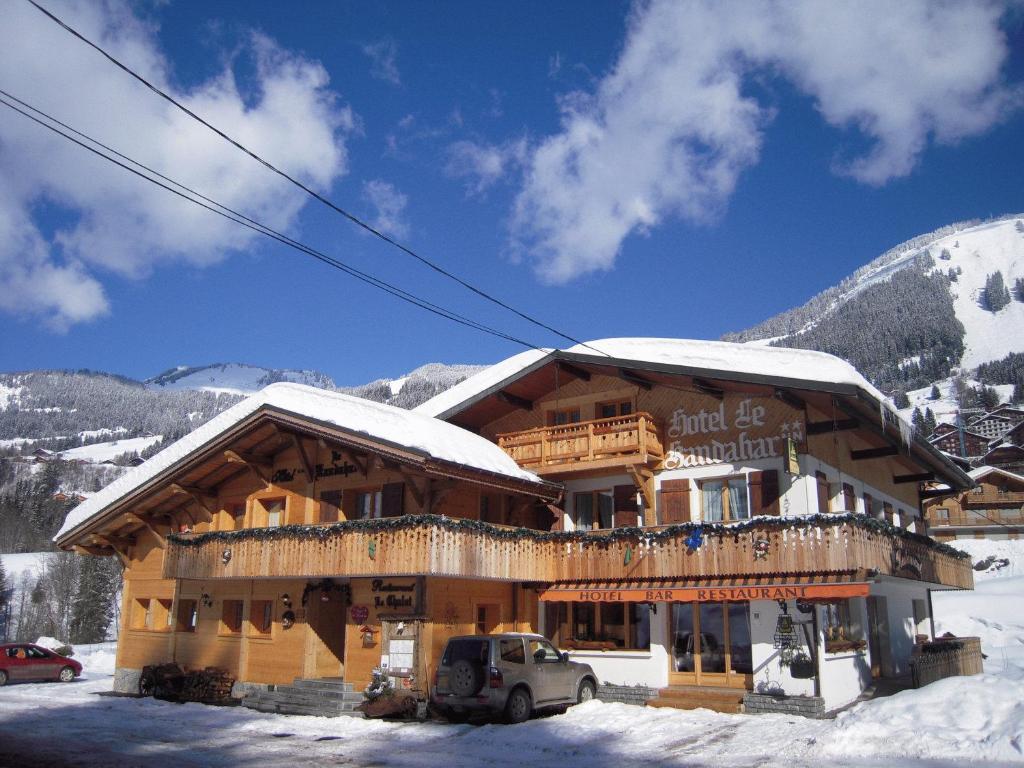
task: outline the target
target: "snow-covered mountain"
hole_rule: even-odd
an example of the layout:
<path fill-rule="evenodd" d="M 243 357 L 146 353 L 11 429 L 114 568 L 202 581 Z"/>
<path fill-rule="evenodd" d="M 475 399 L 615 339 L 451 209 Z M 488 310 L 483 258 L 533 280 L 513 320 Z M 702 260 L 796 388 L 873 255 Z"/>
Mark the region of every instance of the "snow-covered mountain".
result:
<path fill-rule="evenodd" d="M 152 390 L 194 390 L 237 395 L 247 395 L 273 383 L 285 381 L 304 384 L 325 389 L 335 389 L 335 384 L 330 377 L 318 371 L 306 370 L 270 369 L 252 365 L 236 363 L 222 363 L 203 366 L 177 366 L 143 382 Z"/>
<path fill-rule="evenodd" d="M 969 380 L 979 365 L 1002 360 L 1012 353 L 1024 353 L 1024 213 L 984 222 L 960 222 L 901 243 L 800 307 L 788 310 L 748 330 L 724 336 L 726 340 L 819 349 L 848 359 L 878 385 L 889 392 L 910 391 L 912 403 L 921 390 L 929 394 L 933 383 L 948 391 L 952 376 L 962 375 Z M 980 382 L 1009 392 L 1017 381 L 1007 374 L 997 381 L 991 374 Z M 1001 301 L 991 302 L 986 288 L 997 275 L 1005 290 Z"/>

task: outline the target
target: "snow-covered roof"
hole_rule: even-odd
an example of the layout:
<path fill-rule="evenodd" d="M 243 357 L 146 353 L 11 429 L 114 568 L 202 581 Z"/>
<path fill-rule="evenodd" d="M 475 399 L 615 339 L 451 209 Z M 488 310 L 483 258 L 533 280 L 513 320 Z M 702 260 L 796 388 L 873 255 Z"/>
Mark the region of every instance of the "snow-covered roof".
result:
<path fill-rule="evenodd" d="M 423 414 L 359 398 L 295 383 L 274 383 L 231 407 L 116 480 L 76 507 L 69 513 L 55 540 L 86 522 L 193 453 L 202 449 L 261 408 L 268 408 L 335 425 L 349 432 L 364 435 L 376 440 L 401 446 L 431 458 L 527 482 L 543 483 L 537 475 L 523 469 L 496 444 L 456 426 Z"/>
<path fill-rule="evenodd" d="M 1017 481 L 1024 483 L 1024 476 L 1017 474 L 1001 468 L 986 465 L 982 465 L 969 471 L 968 475 L 976 482 L 982 478 L 993 472 L 997 472 Z"/>
<path fill-rule="evenodd" d="M 842 385 L 860 388 L 882 403 L 887 399 L 851 365 L 838 357 L 817 351 L 715 341 L 661 338 L 611 338 L 591 341 L 569 348 L 566 353 L 576 358 L 587 357 L 589 362 L 600 364 L 603 357 L 643 364 L 705 370 L 710 374 L 757 376 L 828 385 Z M 454 409 L 497 387 L 502 383 L 542 364 L 557 354 L 555 350 L 531 350 L 511 357 L 467 379 L 416 408 L 417 412 L 433 416 L 447 415 Z"/>

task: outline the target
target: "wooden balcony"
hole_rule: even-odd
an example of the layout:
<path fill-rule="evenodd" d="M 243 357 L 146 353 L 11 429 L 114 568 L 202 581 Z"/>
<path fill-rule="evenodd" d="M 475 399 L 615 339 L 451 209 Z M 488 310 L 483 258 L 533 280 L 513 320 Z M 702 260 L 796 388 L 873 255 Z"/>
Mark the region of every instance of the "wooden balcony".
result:
<path fill-rule="evenodd" d="M 521 466 L 542 475 L 562 474 L 568 472 L 642 465 L 652 465 L 665 457 L 655 420 L 648 413 L 636 413 L 629 415 L 500 434 L 496 437 L 499 445 Z"/>
<path fill-rule="evenodd" d="M 968 492 L 964 497 L 967 507 L 973 507 L 1013 506 L 1020 507 L 1024 504 L 1024 492 L 1009 492 L 987 491 L 982 493 L 978 493 Z"/>
<path fill-rule="evenodd" d="M 411 516 L 385 521 L 356 521 L 320 527 L 303 526 L 170 536 L 164 563 L 164 577 L 187 579 L 306 577 L 313 578 L 430 575 L 526 582 L 605 582 L 617 580 L 715 579 L 719 578 L 845 574 L 866 578 L 875 574 L 911 578 L 958 588 L 973 588 L 971 560 L 958 558 L 953 551 L 922 537 L 898 534 L 860 516 L 836 516 L 827 523 L 811 525 L 798 519 L 772 519 L 737 531 L 722 527 L 676 526 L 587 533 L 563 532 L 551 533 L 486 525 L 473 521 L 433 516 Z M 701 545 L 691 549 L 686 541 L 697 527 L 706 532 Z M 754 555 L 755 541 L 768 540 L 765 556 Z"/>

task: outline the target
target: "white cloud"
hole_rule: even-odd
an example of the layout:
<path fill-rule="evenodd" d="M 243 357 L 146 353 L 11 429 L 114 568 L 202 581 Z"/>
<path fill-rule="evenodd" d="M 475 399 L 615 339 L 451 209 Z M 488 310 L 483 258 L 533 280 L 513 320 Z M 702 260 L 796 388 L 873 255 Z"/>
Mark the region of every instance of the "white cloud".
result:
<path fill-rule="evenodd" d="M 403 238 L 408 234 L 409 228 L 404 216 L 408 198 L 392 184 L 378 179 L 365 182 L 363 186 L 363 197 L 374 207 L 374 213 L 369 223 L 379 231 L 392 237 Z"/>
<path fill-rule="evenodd" d="M 374 43 L 367 44 L 362 47 L 363 53 L 369 57 L 371 61 L 370 73 L 372 77 L 396 85 L 401 85 L 401 79 L 397 64 L 398 47 L 395 41 L 391 39 L 384 39 Z"/>
<path fill-rule="evenodd" d="M 448 147 L 445 171 L 450 177 L 466 179 L 466 190 L 468 195 L 481 195 L 495 183 L 520 166 L 526 159 L 528 150 L 526 139 L 519 139 L 499 145 L 482 144 L 470 141 L 458 141 Z"/>
<path fill-rule="evenodd" d="M 542 279 L 559 284 L 586 272 L 611 269 L 625 239 L 673 216 L 700 223 L 715 220 L 727 203 L 742 172 L 758 161 L 773 106 L 759 101 L 747 87 L 754 77 L 783 76 L 813 100 L 823 120 L 869 143 L 866 154 L 845 158 L 838 152 L 833 170 L 867 184 L 880 185 L 911 172 L 929 142 L 949 143 L 984 132 L 1020 103 L 1020 90 L 1006 86 L 1000 77 L 1008 46 L 999 25 L 1002 8 L 994 3 L 867 0 L 847 3 L 826 3 L 815 0 L 745 2 L 660 0 L 636 6 L 631 16 L 624 48 L 613 70 L 589 93 L 576 92 L 561 98 L 562 130 L 532 147 L 511 220 L 514 252 L 531 256 Z M 480 185 L 501 175 L 496 155 L 480 155 Z"/>
<path fill-rule="evenodd" d="M 209 265 L 250 247 L 258 236 L 153 187 L 3 108 L 0 112 L 0 175 L 7 185 L 0 206 L 0 272 L 0 309 L 14 314 L 40 316 L 57 328 L 92 319 L 110 310 L 100 280 L 105 271 L 132 278 L 145 278 L 157 264 Z M 308 198 L 150 92 L 25 3 L 11 3 L 0 26 L 0 80 L 13 94 L 146 164 L 275 228 L 288 229 Z M 215 77 L 186 91 L 172 85 L 171 67 L 156 44 L 155 30 L 135 17 L 126 3 L 73 2 L 55 6 L 58 15 L 214 124 L 307 183 L 324 190 L 347 169 L 345 137 L 356 129 L 356 117 L 328 91 L 328 76 L 320 65 L 290 54 L 263 35 L 253 34 L 238 55 L 249 56 L 255 65 L 255 92 L 242 92 L 228 65 Z M 67 213 L 54 233 L 39 213 L 40 203 L 50 203 Z"/>

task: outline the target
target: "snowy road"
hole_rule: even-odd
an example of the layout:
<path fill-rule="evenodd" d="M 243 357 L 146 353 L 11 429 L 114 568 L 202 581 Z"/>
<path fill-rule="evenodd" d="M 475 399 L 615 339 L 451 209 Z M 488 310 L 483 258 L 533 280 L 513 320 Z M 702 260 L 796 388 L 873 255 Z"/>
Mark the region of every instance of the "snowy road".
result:
<path fill-rule="evenodd" d="M 0 760 L 11 766 L 176 766 L 338 766 L 387 767 L 442 766 L 446 768 L 544 766 L 587 768 L 641 764 L 648 766 L 814 766 L 826 761 L 837 766 L 956 765 L 983 759 L 988 765 L 1021 764 L 1020 739 L 1024 722 L 1024 683 L 993 675 L 942 681 L 922 691 L 909 692 L 861 706 L 835 720 L 814 721 L 782 716 L 721 715 L 707 711 L 684 712 L 591 702 L 563 715 L 537 719 L 518 726 L 491 725 L 403 724 L 364 720 L 274 716 L 242 709 L 98 696 L 112 684 L 109 676 L 103 675 L 71 684 L 19 684 L 0 689 Z M 948 703 L 959 702 L 955 718 Z"/>

